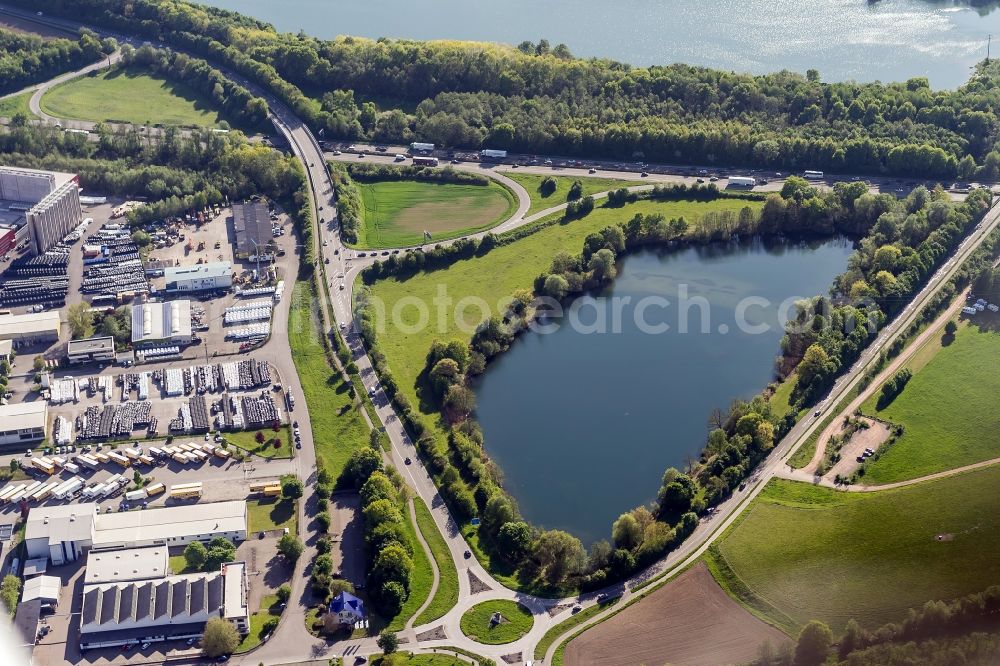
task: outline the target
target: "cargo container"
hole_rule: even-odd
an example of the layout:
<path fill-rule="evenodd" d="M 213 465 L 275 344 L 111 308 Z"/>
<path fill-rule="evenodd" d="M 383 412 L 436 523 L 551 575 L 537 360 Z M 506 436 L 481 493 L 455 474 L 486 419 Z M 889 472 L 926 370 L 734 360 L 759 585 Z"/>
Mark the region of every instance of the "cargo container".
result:
<path fill-rule="evenodd" d="M 57 499 L 62 500 L 69 498 L 83 487 L 84 483 L 82 479 L 78 478 L 73 478 L 55 489 L 53 494 Z"/>
<path fill-rule="evenodd" d="M 52 457 L 43 459 L 43 460 L 47 460 L 57 467 L 62 468 L 66 464 L 66 460 L 64 458 L 57 456 Z"/>
<path fill-rule="evenodd" d="M 152 466 L 156 464 L 156 462 L 153 457 L 144 454 L 139 456 L 138 460 L 142 463 L 146 465 Z"/>
<path fill-rule="evenodd" d="M 164 451 L 159 448 L 155 447 L 150 447 L 149 451 L 149 455 L 153 456 L 155 458 L 159 458 L 164 455 Z"/>
<path fill-rule="evenodd" d="M 142 454 L 141 450 L 133 448 L 127 448 L 123 450 L 125 456 L 134 461 L 139 459 Z"/>
<path fill-rule="evenodd" d="M 194 455 L 198 460 L 198 462 L 203 462 L 208 459 L 209 454 L 208 454 L 201 450 L 191 451 L 191 455 Z"/>
<path fill-rule="evenodd" d="M 50 475 L 54 473 L 55 467 L 51 461 L 44 459 L 36 458 L 32 458 L 30 462 L 33 467 Z"/>
<path fill-rule="evenodd" d="M 96 458 L 86 454 L 81 454 L 76 457 L 76 462 L 85 466 L 93 470 L 99 469 L 100 463 Z"/>
<path fill-rule="evenodd" d="M 119 453 L 113 451 L 108 454 L 108 458 L 112 461 L 125 468 L 130 467 L 131 463 L 129 458 Z"/>
<path fill-rule="evenodd" d="M 27 490 L 28 486 L 22 486 L 10 496 L 8 497 L 7 501 L 13 503 L 18 501 L 26 495 Z"/>
<path fill-rule="evenodd" d="M 188 443 L 183 443 L 178 445 L 178 447 L 181 451 L 186 452 L 190 452 L 194 447 L 192 444 Z"/>
<path fill-rule="evenodd" d="M 158 482 L 149 485 L 145 488 L 148 498 L 162 493 L 166 490 L 164 484 Z"/>
<path fill-rule="evenodd" d="M 226 449 L 222 447 L 215 448 L 214 455 L 220 458 L 226 459 L 230 457 L 230 452 Z"/>
<path fill-rule="evenodd" d="M 84 489 L 83 494 L 84 497 L 90 499 L 97 497 L 103 496 L 103 492 L 105 488 L 105 483 L 96 483 Z"/>
<path fill-rule="evenodd" d="M 197 464 L 201 462 L 201 460 L 195 452 L 190 451 L 184 454 L 187 458 L 189 462 Z"/>
<path fill-rule="evenodd" d="M 137 489 L 139 490 L 130 491 L 125 493 L 125 499 L 130 502 L 140 501 L 145 499 L 148 497 L 146 489 Z"/>
<path fill-rule="evenodd" d="M 34 492 L 30 499 L 36 502 L 41 502 L 51 496 L 54 490 L 61 485 L 57 480 L 56 482 L 51 482 L 43 486 Z"/>
<path fill-rule="evenodd" d="M 108 463 L 110 459 L 108 454 L 101 452 L 97 452 L 92 456 L 99 462 L 103 464 Z"/>
<path fill-rule="evenodd" d="M 170 497 L 174 499 L 183 499 L 200 498 L 202 494 L 202 482 L 194 482 L 196 483 L 179 484 L 171 486 L 170 491 Z"/>
<path fill-rule="evenodd" d="M 74 462 L 67 462 L 64 466 L 64 470 L 69 472 L 73 474 L 79 474 L 80 470 L 79 465 Z"/>
<path fill-rule="evenodd" d="M 5 487 L 0 491 L 0 504 L 8 501 L 9 497 L 19 490 L 24 487 L 24 485 L 18 484 L 13 484 Z"/>
<path fill-rule="evenodd" d="M 108 497 L 112 495 L 120 489 L 120 485 L 113 483 L 106 483 L 103 488 L 99 495 L 101 497 Z"/>

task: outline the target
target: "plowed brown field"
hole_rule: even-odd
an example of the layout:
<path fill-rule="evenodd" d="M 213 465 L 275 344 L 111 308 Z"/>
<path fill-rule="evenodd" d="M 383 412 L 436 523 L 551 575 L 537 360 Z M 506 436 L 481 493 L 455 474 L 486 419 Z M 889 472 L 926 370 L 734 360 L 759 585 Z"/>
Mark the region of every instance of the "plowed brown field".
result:
<path fill-rule="evenodd" d="M 664 664 L 717 666 L 722 664 L 745 663 L 756 657 L 759 645 L 768 638 L 775 647 L 789 639 L 786 635 L 751 614 L 726 594 L 715 581 L 703 563 L 699 563 L 646 598 L 571 641 L 567 647 L 564 658 L 566 666 L 660 666 Z"/>

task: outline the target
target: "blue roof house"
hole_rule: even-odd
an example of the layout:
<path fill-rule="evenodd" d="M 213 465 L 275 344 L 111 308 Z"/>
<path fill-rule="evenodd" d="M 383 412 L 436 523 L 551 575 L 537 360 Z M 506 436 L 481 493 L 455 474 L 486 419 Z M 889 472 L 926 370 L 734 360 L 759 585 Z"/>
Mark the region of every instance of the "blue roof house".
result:
<path fill-rule="evenodd" d="M 334 616 L 339 623 L 345 625 L 353 625 L 366 619 L 364 604 L 362 600 L 346 592 L 341 592 L 332 599 L 328 607 L 329 615 Z"/>

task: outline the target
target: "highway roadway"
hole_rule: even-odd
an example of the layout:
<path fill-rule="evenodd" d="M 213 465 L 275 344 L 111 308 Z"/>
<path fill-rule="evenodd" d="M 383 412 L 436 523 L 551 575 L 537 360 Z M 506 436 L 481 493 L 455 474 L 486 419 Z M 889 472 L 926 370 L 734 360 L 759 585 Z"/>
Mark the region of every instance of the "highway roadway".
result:
<path fill-rule="evenodd" d="M 546 630 L 570 616 L 572 604 L 593 605 L 597 592 L 568 599 L 543 599 L 509 590 L 496 581 L 476 559 L 464 557 L 469 547 L 458 530 L 377 379 L 367 352 L 355 330 L 351 301 L 354 279 L 367 261 L 360 261 L 340 242 L 335 211 L 335 191 L 324 164 L 325 156 L 313 134 L 284 104 L 256 86 L 235 76 L 231 77 L 267 99 L 275 127 L 287 138 L 295 156 L 302 161 L 308 176 L 320 232 L 316 236 L 317 250 L 324 261 L 319 267 L 331 288 L 334 323 L 343 329 L 366 388 L 373 390 L 376 413 L 392 444 L 389 458 L 418 496 L 426 502 L 457 566 L 460 590 L 459 603 L 437 622 L 405 631 L 406 649 L 422 651 L 451 644 L 496 659 L 519 651 L 528 658 Z M 703 520 L 683 544 L 658 563 L 623 583 L 601 591 L 606 594 L 633 596 L 632 590 L 643 582 L 672 575 L 698 557 L 744 511 L 772 477 L 787 466 L 787 459 L 811 435 L 822 419 L 807 417 L 797 424 L 762 463 L 745 488 L 717 507 L 713 517 Z M 303 623 L 310 593 L 305 588 L 307 565 L 315 551 L 310 542 L 296 569 L 292 599 L 274 636 L 254 652 L 232 658 L 235 664 L 282 664 L 348 654 L 377 654 L 373 638 L 333 642 L 317 639 L 308 634 Z M 998 224 L 1000 207 L 996 207 L 986 217 L 904 311 L 884 329 L 858 362 L 836 382 L 825 404 L 834 405 L 856 387 L 870 363 L 906 329 L 920 310 L 947 282 L 960 264 Z M 463 636 L 458 623 L 463 612 L 476 603 L 495 598 L 515 599 L 533 611 L 535 622 L 529 634 L 516 642 L 502 646 L 485 646 Z M 290 357 L 286 340 L 277 335 L 271 340 L 282 376 L 302 396 Z M 311 481 L 316 467 L 310 428 L 302 428 L 305 441 L 299 461 L 302 477 Z M 309 516 L 316 500 L 309 482 L 299 522 L 303 537 L 309 538 Z M 417 643 L 414 634 L 441 626 L 449 638 Z M 469 572 L 492 589 L 474 594 L 470 589 Z M 636 177 L 633 171 L 599 173 L 607 177 Z M 303 422 L 307 417 L 304 400 L 295 415 Z M 546 611 L 558 604 L 566 607 L 551 615 Z M 610 611 L 604 611 L 586 625 L 603 619 Z M 541 166 L 539 173 L 552 173 L 551 167 Z M 101 34 L 120 38 L 124 36 L 96 30 Z M 280 315 L 287 321 L 287 310 Z"/>

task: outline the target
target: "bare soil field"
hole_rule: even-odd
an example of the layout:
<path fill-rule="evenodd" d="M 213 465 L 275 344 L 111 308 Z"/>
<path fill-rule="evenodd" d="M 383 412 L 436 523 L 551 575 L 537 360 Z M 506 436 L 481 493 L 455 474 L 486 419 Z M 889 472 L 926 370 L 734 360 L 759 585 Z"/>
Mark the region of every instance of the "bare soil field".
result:
<path fill-rule="evenodd" d="M 570 666 L 634 666 L 638 664 L 657 666 L 664 664 L 685 665 L 713 665 L 748 662 L 756 657 L 759 645 L 769 639 L 774 647 L 789 640 L 785 634 L 752 615 L 724 592 L 714 580 L 704 564 L 699 563 L 640 602 L 624 610 L 609 620 L 584 633 L 569 643 L 565 653 L 565 665 Z"/>

